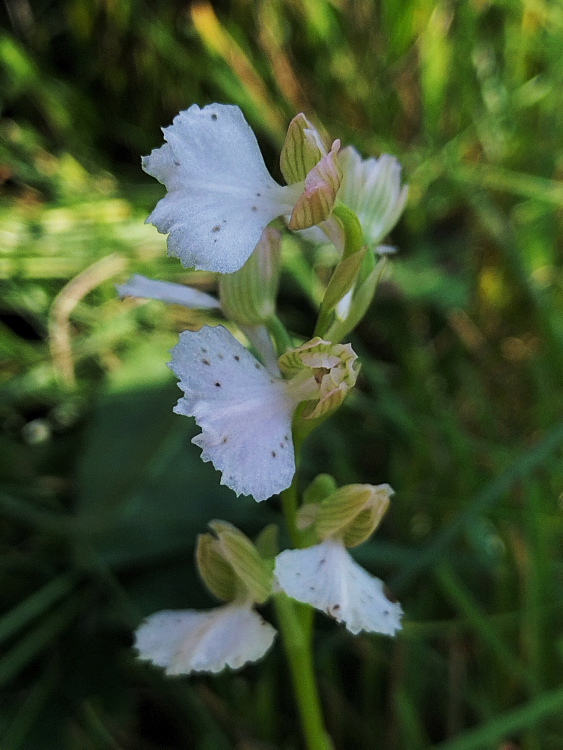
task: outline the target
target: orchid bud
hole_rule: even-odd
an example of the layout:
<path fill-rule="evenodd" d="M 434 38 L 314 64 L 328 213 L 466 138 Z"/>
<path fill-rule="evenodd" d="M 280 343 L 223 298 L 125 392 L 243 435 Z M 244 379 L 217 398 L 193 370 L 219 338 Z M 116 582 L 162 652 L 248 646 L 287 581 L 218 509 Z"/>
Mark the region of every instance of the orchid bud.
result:
<path fill-rule="evenodd" d="M 320 539 L 340 538 L 347 547 L 357 546 L 367 540 L 375 531 L 387 510 L 393 490 L 388 484 L 384 484 L 375 486 L 367 484 L 353 484 L 342 487 L 322 501 L 319 508 L 315 525 L 315 529 Z"/>

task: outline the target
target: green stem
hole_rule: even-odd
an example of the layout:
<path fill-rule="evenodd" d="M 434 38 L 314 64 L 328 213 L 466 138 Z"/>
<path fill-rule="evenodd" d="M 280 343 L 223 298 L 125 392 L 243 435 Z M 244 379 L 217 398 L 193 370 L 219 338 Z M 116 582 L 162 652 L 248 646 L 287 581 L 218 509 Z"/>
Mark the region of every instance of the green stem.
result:
<path fill-rule="evenodd" d="M 266 326 L 275 343 L 277 352 L 279 357 L 289 349 L 293 347 L 293 342 L 288 332 L 283 324 L 276 315 L 271 315 L 266 323 Z"/>
<path fill-rule="evenodd" d="M 293 546 L 297 548 L 301 547 L 301 534 L 296 524 L 298 505 L 298 499 L 296 478 L 297 474 L 295 474 L 291 485 L 285 490 L 281 492 L 281 498 L 283 511 L 286 523 Z"/>
<path fill-rule="evenodd" d="M 279 625 L 290 667 L 294 689 L 306 742 L 307 750 L 333 750 L 333 745 L 325 729 L 321 706 L 314 672 L 310 633 L 307 633 L 301 622 L 297 609 L 299 605 L 283 593 L 279 593 L 274 596 Z"/>
<path fill-rule="evenodd" d="M 290 667 L 294 689 L 308 750 L 333 750 L 333 746 L 324 726 L 324 722 L 313 665 L 312 638 L 313 634 L 314 614 L 312 607 L 292 600 L 283 593 L 279 593 L 274 596 L 280 629 Z M 297 514 L 299 502 L 297 487 L 297 471 L 290 486 L 281 493 L 281 497 L 284 515 L 293 546 L 297 548 L 303 547 L 304 535 L 297 527 Z M 294 433 L 294 447 L 297 466 L 299 460 L 302 439 Z"/>

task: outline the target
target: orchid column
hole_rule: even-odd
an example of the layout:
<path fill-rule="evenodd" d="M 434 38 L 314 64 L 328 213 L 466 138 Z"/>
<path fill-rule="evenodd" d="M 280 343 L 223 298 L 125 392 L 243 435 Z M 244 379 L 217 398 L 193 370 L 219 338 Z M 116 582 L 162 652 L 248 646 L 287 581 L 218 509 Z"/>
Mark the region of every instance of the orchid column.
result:
<path fill-rule="evenodd" d="M 137 630 L 136 647 L 140 655 L 173 675 L 240 667 L 265 655 L 277 633 L 254 609 L 272 598 L 288 657 L 308 750 L 330 750 L 332 745 L 324 726 L 313 666 L 311 629 L 314 607 L 356 633 L 363 631 L 392 635 L 400 628 L 401 606 L 386 599 L 382 583 L 360 567 L 346 551 L 372 536 L 389 504 L 392 491 L 388 484 L 338 487 L 333 477 L 323 473 L 299 496 L 296 472 L 302 441 L 339 408 L 356 382 L 360 363 L 346 338 L 368 310 L 385 262 L 380 243 L 399 218 L 407 198 L 394 157 L 363 160 L 351 147 L 341 150 L 339 140 L 327 148 L 316 129 L 300 114 L 290 124 L 279 162 L 287 185 L 279 185 L 266 170 L 255 136 L 237 107 L 216 104 L 181 112 L 164 132 L 166 143 L 143 160 L 143 168 L 166 185 L 167 193 L 147 220 L 168 236 L 168 251 L 186 266 L 218 274 L 219 298 L 177 285 L 136 276 L 119 288 L 119 294 L 155 298 L 192 307 L 222 311 L 225 324 L 182 333 L 170 363 L 183 393 L 175 408 L 177 414 L 194 417 L 202 432 L 192 440 L 221 474 L 221 482 L 238 494 L 251 495 L 258 503 L 280 493 L 286 522 L 295 549 L 278 552 L 275 529 L 267 527 L 254 542 L 226 522 L 211 521 L 212 532 L 199 537 L 196 559 L 200 575 L 211 592 L 226 603 L 210 611 L 162 611 L 151 616 Z M 295 340 L 277 316 L 276 299 L 281 259 L 281 232 L 306 230 L 320 242 L 333 242 L 340 256 L 312 326 L 310 341 Z"/>

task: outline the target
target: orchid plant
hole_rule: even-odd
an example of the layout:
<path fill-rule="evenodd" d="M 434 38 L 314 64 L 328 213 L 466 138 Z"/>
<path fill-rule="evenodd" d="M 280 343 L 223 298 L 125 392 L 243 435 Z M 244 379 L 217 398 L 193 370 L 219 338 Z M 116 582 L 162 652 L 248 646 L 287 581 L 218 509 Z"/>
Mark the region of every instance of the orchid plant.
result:
<path fill-rule="evenodd" d="M 398 161 L 390 155 L 365 160 L 351 147 L 342 148 L 338 139 L 327 148 L 317 129 L 300 113 L 290 123 L 279 162 L 286 185 L 279 185 L 268 173 L 255 138 L 239 107 L 216 104 L 181 112 L 164 132 L 165 143 L 143 159 L 143 169 L 165 185 L 167 192 L 147 220 L 168 236 L 168 251 L 188 267 L 217 273 L 218 297 L 181 285 L 134 276 L 118 288 L 120 295 L 151 298 L 221 313 L 225 324 L 184 331 L 172 352 L 171 367 L 183 392 L 174 411 L 195 419 L 202 431 L 192 441 L 202 449 L 201 457 L 221 472 L 221 483 L 260 502 L 279 494 L 293 548 L 279 552 L 275 530 L 268 526 L 254 542 L 227 522 L 211 521 L 211 532 L 199 536 L 195 561 L 205 585 L 224 604 L 208 611 L 161 611 L 148 618 L 136 631 L 137 654 L 173 675 L 236 669 L 265 655 L 278 631 L 255 610 L 272 598 L 288 657 L 308 750 L 328 750 L 333 746 L 324 726 L 313 668 L 312 645 L 312 608 L 318 609 L 356 634 L 362 631 L 393 636 L 401 627 L 402 607 L 388 599 L 382 583 L 355 562 L 347 550 L 364 542 L 376 531 L 393 495 L 389 484 L 337 486 L 330 474 L 320 474 L 299 498 L 296 469 L 303 439 L 339 408 L 355 385 L 360 365 L 350 343 L 341 343 L 367 312 L 386 261 L 383 240 L 398 220 L 407 198 Z M 275 314 L 283 230 L 306 235 L 314 241 L 334 244 L 339 258 L 324 292 L 310 341 L 296 341 Z"/>

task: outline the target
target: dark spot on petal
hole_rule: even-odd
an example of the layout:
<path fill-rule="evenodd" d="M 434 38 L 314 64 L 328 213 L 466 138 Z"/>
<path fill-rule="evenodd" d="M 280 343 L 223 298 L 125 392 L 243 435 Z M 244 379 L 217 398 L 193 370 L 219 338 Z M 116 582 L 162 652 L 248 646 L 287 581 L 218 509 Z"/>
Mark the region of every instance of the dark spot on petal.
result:
<path fill-rule="evenodd" d="M 202 363 L 208 366 L 210 366 L 210 361 L 206 359 L 201 359 Z"/>
<path fill-rule="evenodd" d="M 211 231 L 214 232 L 219 232 L 221 230 L 221 226 L 219 225 L 215 225 L 212 229 Z"/>
<path fill-rule="evenodd" d="M 240 361 L 240 356 L 238 355 L 234 355 L 234 358 L 237 362 Z"/>
<path fill-rule="evenodd" d="M 271 454 L 274 459 L 277 455 L 275 451 L 272 451 Z"/>
<path fill-rule="evenodd" d="M 220 360 L 223 360 L 224 359 L 224 355 L 220 353 L 219 352 L 218 356 Z"/>
<path fill-rule="evenodd" d="M 319 561 L 319 567 L 325 564 L 327 559 L 323 558 Z"/>
<path fill-rule="evenodd" d="M 289 437 L 288 435 L 284 435 L 284 439 L 287 441 L 289 441 Z"/>
<path fill-rule="evenodd" d="M 254 365 L 256 369 L 260 370 L 261 369 L 261 365 L 259 363 L 255 363 L 255 365 Z"/>
<path fill-rule="evenodd" d="M 174 161 L 174 163 L 176 166 L 180 166 L 181 163 L 178 161 Z"/>
<path fill-rule="evenodd" d="M 255 212 L 258 210 L 257 207 L 258 206 L 252 206 L 251 209 L 254 213 Z"/>
<path fill-rule="evenodd" d="M 221 383 L 219 382 L 215 382 L 215 386 L 217 387 L 221 387 Z"/>
<path fill-rule="evenodd" d="M 333 611 L 337 611 L 340 610 L 341 606 L 339 604 L 335 604 L 332 608 Z"/>
<path fill-rule="evenodd" d="M 284 447 L 284 443 L 281 443 L 279 444 L 281 449 L 285 448 Z"/>
<path fill-rule="evenodd" d="M 296 574 L 296 576 L 300 577 L 301 576 L 301 572 L 297 571 Z"/>
<path fill-rule="evenodd" d="M 201 348 L 201 352 L 204 354 L 206 354 L 208 350 L 205 348 Z"/>
<path fill-rule="evenodd" d="M 225 224 L 228 222 L 226 221 L 228 220 L 224 219 L 221 221 Z"/>
<path fill-rule="evenodd" d="M 224 444 L 228 442 L 228 436 L 225 436 L 222 441 L 223 445 Z"/>
<path fill-rule="evenodd" d="M 383 614 L 386 616 L 390 615 L 389 614 L 389 611 L 388 610 L 384 610 Z"/>
<path fill-rule="evenodd" d="M 213 120 L 217 120 L 218 118 L 217 114 L 213 113 L 211 116 L 212 121 Z"/>
<path fill-rule="evenodd" d="M 261 197 L 261 193 L 259 192 L 257 192 L 256 195 L 256 197 Z"/>

